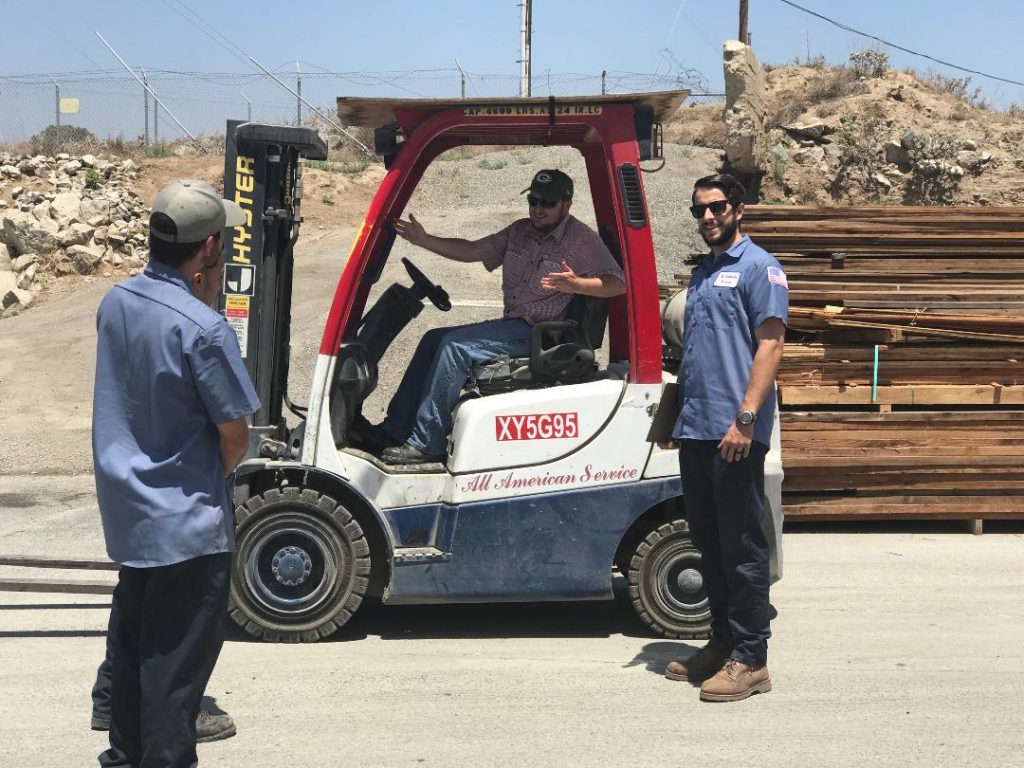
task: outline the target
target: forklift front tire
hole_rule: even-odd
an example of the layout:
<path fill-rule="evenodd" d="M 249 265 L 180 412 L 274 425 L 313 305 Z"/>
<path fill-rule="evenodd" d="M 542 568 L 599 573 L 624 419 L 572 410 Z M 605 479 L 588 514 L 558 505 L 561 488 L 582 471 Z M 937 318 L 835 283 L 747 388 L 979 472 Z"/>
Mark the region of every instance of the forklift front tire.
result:
<path fill-rule="evenodd" d="M 682 520 L 674 520 L 650 532 L 638 545 L 630 562 L 628 573 L 629 592 L 634 608 L 641 619 L 656 632 L 670 638 L 698 639 L 709 637 L 711 617 L 700 569 L 701 555 L 692 543 L 686 522 Z"/>
<path fill-rule="evenodd" d="M 361 603 L 368 585 L 371 566 L 369 545 L 359 522 L 332 498 L 310 489 L 284 487 L 272 489 L 250 498 L 236 510 L 236 554 L 232 574 L 229 608 L 229 615 L 252 636 L 273 642 L 315 642 L 330 635 L 347 622 Z"/>

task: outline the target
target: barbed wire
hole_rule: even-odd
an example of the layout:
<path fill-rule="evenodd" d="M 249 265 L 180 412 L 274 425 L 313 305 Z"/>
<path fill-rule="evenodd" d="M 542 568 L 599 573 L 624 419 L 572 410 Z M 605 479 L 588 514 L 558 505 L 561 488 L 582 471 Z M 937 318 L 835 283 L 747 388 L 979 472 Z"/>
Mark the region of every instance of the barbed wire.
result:
<path fill-rule="evenodd" d="M 171 141 L 180 138 L 182 133 L 124 69 L 97 69 L 70 72 L 0 75 L 0 144 L 13 145 L 30 141 L 58 123 L 64 131 L 85 132 L 100 140 Z M 246 119 L 288 124 L 311 121 L 314 113 L 266 75 L 260 73 L 198 72 L 140 67 L 138 73 L 192 134 L 220 135 L 227 119 Z M 519 77 L 515 74 L 477 73 L 451 69 L 396 70 L 376 72 L 330 71 L 300 59 L 301 74 L 293 66 L 279 66 L 273 74 L 297 90 L 300 83 L 303 99 L 333 115 L 337 96 L 447 98 L 512 97 L 518 93 Z M 702 73 L 684 68 L 672 58 L 654 74 L 623 71 L 537 73 L 534 78 L 533 95 L 558 96 L 628 93 L 688 88 L 694 91 L 693 100 L 721 98 L 721 94 L 711 93 Z M 58 99 L 78 99 L 78 113 L 58 115 Z"/>

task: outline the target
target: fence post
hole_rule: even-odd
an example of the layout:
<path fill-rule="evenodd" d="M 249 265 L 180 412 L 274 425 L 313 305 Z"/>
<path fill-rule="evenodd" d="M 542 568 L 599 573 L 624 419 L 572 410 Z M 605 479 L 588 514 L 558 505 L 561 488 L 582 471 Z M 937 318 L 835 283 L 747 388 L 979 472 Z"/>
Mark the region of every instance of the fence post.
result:
<path fill-rule="evenodd" d="M 298 61 L 296 61 L 297 95 L 297 117 L 296 126 L 302 126 L 302 100 L 301 96 L 302 92 L 302 85 L 301 74 Z"/>
<path fill-rule="evenodd" d="M 143 147 L 149 147 L 149 102 L 148 79 L 143 68 L 140 66 L 142 73 L 144 86 L 143 90 L 144 100 L 144 140 Z"/>
<path fill-rule="evenodd" d="M 606 94 L 606 80 L 607 70 L 602 70 L 601 77 L 601 94 L 604 95 Z"/>
<path fill-rule="evenodd" d="M 56 80 L 51 77 L 55 88 L 55 124 L 56 128 L 55 141 L 55 149 L 58 151 L 53 154 L 58 154 L 61 144 L 60 106 L 60 89 Z"/>

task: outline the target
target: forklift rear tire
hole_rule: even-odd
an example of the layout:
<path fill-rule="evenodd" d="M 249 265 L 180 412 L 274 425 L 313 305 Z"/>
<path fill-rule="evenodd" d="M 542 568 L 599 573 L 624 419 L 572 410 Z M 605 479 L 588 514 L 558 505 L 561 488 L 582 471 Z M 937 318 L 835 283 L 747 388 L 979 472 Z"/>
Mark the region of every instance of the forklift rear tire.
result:
<path fill-rule="evenodd" d="M 333 499 L 310 489 L 286 487 L 272 489 L 250 498 L 236 510 L 236 551 L 229 602 L 229 615 L 251 635 L 269 642 L 315 642 L 332 634 L 350 619 L 365 595 L 371 570 L 370 550 L 362 528 L 349 512 Z"/>
<path fill-rule="evenodd" d="M 629 591 L 634 608 L 641 619 L 656 632 L 670 638 L 696 639 L 709 637 L 711 617 L 700 569 L 702 556 L 692 543 L 686 522 L 682 520 L 674 520 L 650 532 L 638 545 L 630 562 L 628 573 Z"/>

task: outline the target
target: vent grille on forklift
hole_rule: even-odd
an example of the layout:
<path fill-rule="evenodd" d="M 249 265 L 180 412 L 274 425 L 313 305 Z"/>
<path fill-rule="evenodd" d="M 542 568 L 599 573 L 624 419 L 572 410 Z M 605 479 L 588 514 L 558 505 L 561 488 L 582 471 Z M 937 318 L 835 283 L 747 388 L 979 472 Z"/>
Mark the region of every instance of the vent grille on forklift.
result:
<path fill-rule="evenodd" d="M 646 225 L 647 221 L 646 212 L 641 188 L 638 167 L 629 163 L 619 166 L 619 174 L 626 210 L 627 223 L 634 228 L 640 228 Z"/>

